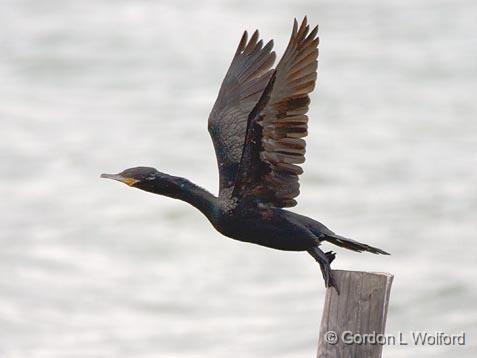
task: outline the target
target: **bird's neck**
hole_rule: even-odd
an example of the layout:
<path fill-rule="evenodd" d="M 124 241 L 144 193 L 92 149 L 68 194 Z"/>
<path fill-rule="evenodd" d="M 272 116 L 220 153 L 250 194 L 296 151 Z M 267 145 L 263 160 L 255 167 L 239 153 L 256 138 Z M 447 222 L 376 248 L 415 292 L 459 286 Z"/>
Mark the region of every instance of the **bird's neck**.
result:
<path fill-rule="evenodd" d="M 218 206 L 217 198 L 212 194 L 206 190 L 187 180 L 183 178 L 184 182 L 184 191 L 178 195 L 177 199 L 184 201 L 190 204 L 196 208 L 200 211 L 213 223 L 215 223 L 215 220 L 218 214 L 219 207 Z"/>
<path fill-rule="evenodd" d="M 196 208 L 204 214 L 212 224 L 215 224 L 219 214 L 218 198 L 206 190 L 184 178 L 178 177 L 173 177 L 174 187 L 169 193 L 157 193 L 187 202 Z"/>

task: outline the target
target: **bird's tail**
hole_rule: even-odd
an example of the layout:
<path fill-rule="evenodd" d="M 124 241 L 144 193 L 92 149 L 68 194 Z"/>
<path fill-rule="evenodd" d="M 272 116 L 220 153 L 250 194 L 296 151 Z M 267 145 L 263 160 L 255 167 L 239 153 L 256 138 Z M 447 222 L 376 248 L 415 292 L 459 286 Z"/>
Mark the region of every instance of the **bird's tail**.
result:
<path fill-rule="evenodd" d="M 390 254 L 378 248 L 350 239 L 334 234 L 326 234 L 324 240 L 325 240 L 338 246 L 346 248 L 353 251 L 360 252 L 365 251 L 370 252 L 375 254 L 390 255 Z"/>

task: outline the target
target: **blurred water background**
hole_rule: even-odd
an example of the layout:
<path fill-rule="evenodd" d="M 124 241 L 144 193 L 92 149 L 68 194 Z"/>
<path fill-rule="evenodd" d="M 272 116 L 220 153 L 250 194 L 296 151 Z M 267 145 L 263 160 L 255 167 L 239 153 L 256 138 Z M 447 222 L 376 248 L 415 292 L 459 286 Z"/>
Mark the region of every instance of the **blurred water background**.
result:
<path fill-rule="evenodd" d="M 100 172 L 115 172 L 135 165 L 147 165 L 172 174 L 184 176 L 216 193 L 218 180 L 214 153 L 205 122 L 243 30 L 259 28 L 264 39 L 274 38 L 279 56 L 288 42 L 293 18 L 307 14 L 311 23 L 320 23 L 320 58 L 318 86 L 312 97 L 310 132 L 300 203 L 294 210 L 320 220 L 335 231 L 390 251 L 391 258 L 338 250 L 335 268 L 392 272 L 395 276 L 387 332 L 420 330 L 467 334 L 467 347 L 391 346 L 383 348 L 386 357 L 475 357 L 477 326 L 477 273 L 475 246 L 477 199 L 476 2 L 471 0 L 260 1 L 170 1 L 126 0 L 66 1 L 0 0 L 0 357 L 314 357 L 325 288 L 318 267 L 307 254 L 275 251 L 222 238 L 196 210 L 182 203 L 99 179 Z"/>

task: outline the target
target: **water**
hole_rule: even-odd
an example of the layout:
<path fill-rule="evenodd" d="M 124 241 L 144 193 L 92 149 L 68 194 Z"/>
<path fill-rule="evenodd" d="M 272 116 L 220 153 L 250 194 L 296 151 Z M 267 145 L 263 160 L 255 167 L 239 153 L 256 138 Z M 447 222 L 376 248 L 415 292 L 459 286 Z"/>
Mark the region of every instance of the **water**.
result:
<path fill-rule="evenodd" d="M 227 357 L 313 357 L 325 290 L 317 265 L 306 254 L 279 252 L 226 239 L 217 234 L 197 211 L 182 203 L 155 196 L 98 178 L 101 172 L 115 172 L 134 165 L 152 165 L 161 170 L 186 177 L 215 192 L 218 182 L 212 145 L 206 130 L 206 119 L 243 29 L 260 28 L 264 39 L 274 38 L 279 55 L 287 43 L 293 18 L 308 14 L 311 23 L 320 23 L 320 73 L 310 112 L 311 124 L 301 197 L 295 210 L 318 219 L 336 231 L 392 252 L 391 258 L 339 251 L 334 268 L 393 272 L 395 276 L 388 321 L 388 332 L 419 330 L 467 333 L 467 347 L 385 347 L 386 357 L 473 357 L 476 353 L 477 320 L 474 241 L 477 218 L 476 57 L 476 3 L 470 0 L 454 1 L 250 1 L 58 1 L 0 1 L 0 198 L 0 357 Z"/>

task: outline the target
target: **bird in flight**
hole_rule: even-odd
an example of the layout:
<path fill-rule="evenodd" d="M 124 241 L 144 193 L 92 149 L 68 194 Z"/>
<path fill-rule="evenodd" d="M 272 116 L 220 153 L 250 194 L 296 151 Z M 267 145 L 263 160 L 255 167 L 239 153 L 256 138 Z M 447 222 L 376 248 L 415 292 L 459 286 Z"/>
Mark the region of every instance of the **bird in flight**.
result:
<path fill-rule="evenodd" d="M 118 174 L 102 174 L 101 177 L 117 180 L 135 188 L 185 201 L 200 210 L 220 233 L 230 238 L 281 250 L 296 251 L 306 251 L 319 263 L 326 287 L 333 287 L 339 292 L 330 265 L 335 257 L 334 251 L 324 252 L 319 247 L 324 241 L 358 252 L 366 251 L 376 254 L 389 254 L 383 250 L 338 235 L 316 220 L 284 209 L 298 204 L 295 199 L 299 194 L 299 176 L 304 172 L 300 166 L 305 160 L 305 139 L 307 133 L 308 111 L 310 100 L 309 94 L 313 91 L 317 77 L 318 55 L 318 27 L 310 28 L 305 17 L 300 26 L 295 19 L 288 45 L 281 59 L 274 69 L 275 56 L 272 39 L 264 45 L 257 30 L 248 40 L 248 33 L 244 32 L 222 84 L 217 98 L 208 119 L 208 129 L 214 145 L 219 171 L 219 192 L 217 197 L 186 179 L 166 174 L 149 167 L 138 167 L 127 169 Z"/>

